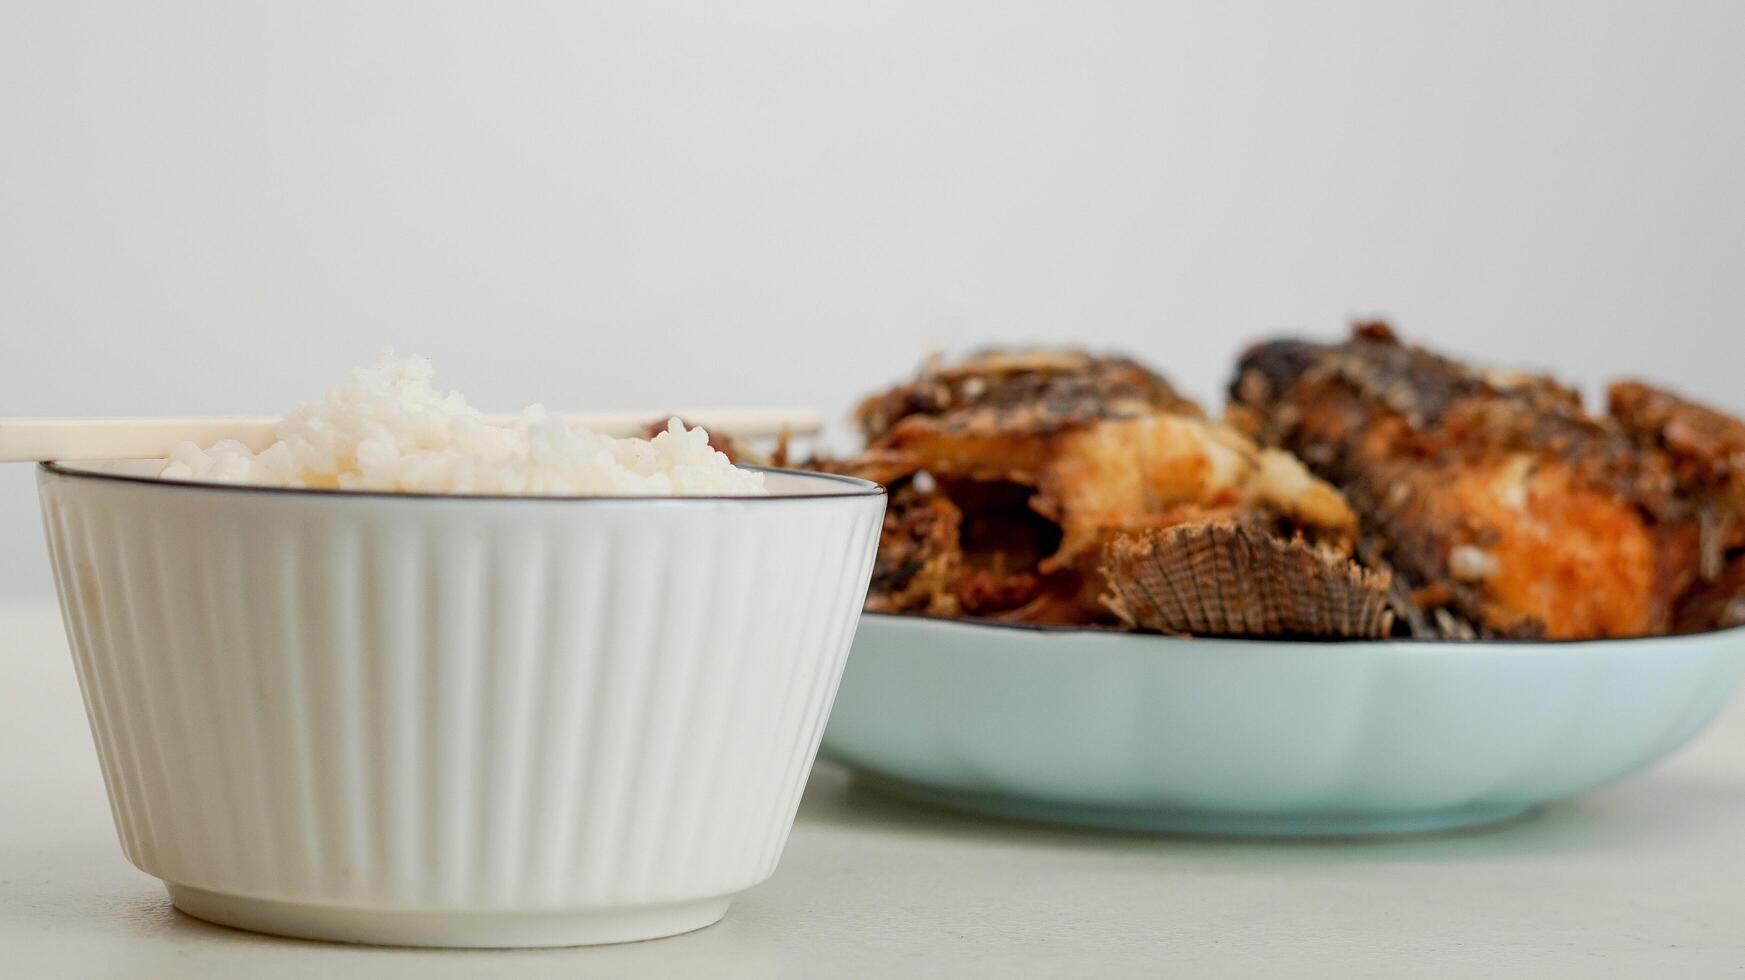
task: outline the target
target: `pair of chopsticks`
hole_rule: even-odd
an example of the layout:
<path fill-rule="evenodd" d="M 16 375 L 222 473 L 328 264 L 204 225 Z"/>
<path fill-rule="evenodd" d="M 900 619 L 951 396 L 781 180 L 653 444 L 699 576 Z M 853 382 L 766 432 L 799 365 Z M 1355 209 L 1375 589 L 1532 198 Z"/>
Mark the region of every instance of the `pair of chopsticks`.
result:
<path fill-rule="evenodd" d="M 165 458 L 180 442 L 191 441 L 203 447 L 222 440 L 237 440 L 257 452 L 272 444 L 279 418 L 213 416 L 149 418 L 0 418 L 0 462 L 19 462 Z M 815 435 L 823 425 L 818 412 L 799 410 L 708 410 L 691 412 L 663 412 L 559 413 L 566 423 L 616 437 L 643 436 L 651 424 L 676 416 L 692 426 L 739 438 Z M 487 416 L 494 423 L 509 423 L 514 416 Z"/>

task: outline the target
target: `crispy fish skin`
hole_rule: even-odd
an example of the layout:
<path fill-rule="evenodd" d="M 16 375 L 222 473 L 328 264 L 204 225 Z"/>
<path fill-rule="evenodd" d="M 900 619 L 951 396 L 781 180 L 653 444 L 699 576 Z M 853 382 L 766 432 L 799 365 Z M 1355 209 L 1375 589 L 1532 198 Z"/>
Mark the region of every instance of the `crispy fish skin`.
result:
<path fill-rule="evenodd" d="M 963 611 L 957 593 L 963 570 L 963 556 L 960 544 L 961 512 L 940 494 L 923 492 L 909 483 L 890 492 L 866 607 L 873 612 L 911 612 L 947 617 L 960 615 Z"/>
<path fill-rule="evenodd" d="M 1230 521 L 1211 521 L 1118 535 L 1105 547 L 1102 566 L 1109 590 L 1105 603 L 1130 627 L 1165 633 L 1241 637 L 1298 637 L 1324 639 L 1379 638 L 1390 634 L 1393 618 L 1388 574 L 1367 569 L 1347 557 L 1247 524 Z"/>
<path fill-rule="evenodd" d="M 1165 379 L 1130 358 L 1100 357 L 1076 350 L 982 351 L 954 364 L 928 363 L 915 380 L 866 398 L 855 411 L 856 422 L 869 444 L 884 441 L 903 420 L 922 415 L 928 430 L 965 436 L 1006 436 L 1047 433 L 1101 419 L 1130 416 L 1160 410 L 1199 416 L 1200 408 L 1174 390 Z"/>
<path fill-rule="evenodd" d="M 1279 341 L 1253 347 L 1242 357 L 1230 393 L 1255 433 L 1295 453 L 1348 494 L 1385 560 L 1409 580 L 1422 600 L 1443 603 L 1487 634 L 1518 637 L 1585 638 L 1658 634 L 1673 630 L 1680 597 L 1696 576 L 1692 563 L 1679 556 L 1693 550 L 1696 519 L 1672 456 L 1645 443 L 1644 431 L 1662 432 L 1678 412 L 1628 391 L 1622 397 L 1638 412 L 1634 426 L 1586 413 L 1577 394 L 1543 377 L 1483 372 L 1403 343 L 1382 325 L 1366 325 L 1342 345 Z M 1716 456 L 1694 453 L 1689 468 L 1712 465 Z"/>

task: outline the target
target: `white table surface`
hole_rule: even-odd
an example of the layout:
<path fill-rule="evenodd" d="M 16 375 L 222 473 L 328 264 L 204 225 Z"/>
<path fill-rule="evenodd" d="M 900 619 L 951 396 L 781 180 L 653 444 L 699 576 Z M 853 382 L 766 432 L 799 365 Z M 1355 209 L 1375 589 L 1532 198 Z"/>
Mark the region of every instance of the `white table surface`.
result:
<path fill-rule="evenodd" d="M 1499 829 L 1385 840 L 1337 842 L 1270 842 L 1148 837 L 1006 823 L 928 810 L 860 789 L 838 768 L 816 770 L 776 876 L 739 898 L 723 923 L 687 936 L 615 947 L 505 952 L 446 952 L 340 946 L 272 938 L 211 926 L 174 912 L 158 882 L 126 863 L 116 842 L 58 617 L 50 602 L 0 602 L 0 904 L 0 977 L 146 977 L 969 976 L 1613 976 L 1745 974 L 1745 702 L 1736 699 L 1718 723 L 1680 754 L 1649 772 Z"/>

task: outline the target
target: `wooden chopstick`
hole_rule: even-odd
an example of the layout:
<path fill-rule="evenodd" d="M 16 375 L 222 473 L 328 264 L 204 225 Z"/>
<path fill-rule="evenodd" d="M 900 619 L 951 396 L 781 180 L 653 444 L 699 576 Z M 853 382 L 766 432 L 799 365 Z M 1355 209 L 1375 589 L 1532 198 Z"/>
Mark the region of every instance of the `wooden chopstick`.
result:
<path fill-rule="evenodd" d="M 259 452 L 276 440 L 273 431 L 281 419 L 273 417 L 214 416 L 210 417 L 0 418 L 0 462 L 166 458 L 176 444 L 189 440 L 204 447 L 221 440 L 236 440 Z M 676 416 L 691 425 L 739 438 L 774 437 L 784 433 L 801 436 L 816 434 L 823 425 L 820 413 L 801 410 L 721 409 L 677 412 L 558 413 L 567 423 L 617 437 L 644 435 L 651 424 Z M 517 416 L 495 415 L 486 418 L 499 424 L 512 421 Z"/>

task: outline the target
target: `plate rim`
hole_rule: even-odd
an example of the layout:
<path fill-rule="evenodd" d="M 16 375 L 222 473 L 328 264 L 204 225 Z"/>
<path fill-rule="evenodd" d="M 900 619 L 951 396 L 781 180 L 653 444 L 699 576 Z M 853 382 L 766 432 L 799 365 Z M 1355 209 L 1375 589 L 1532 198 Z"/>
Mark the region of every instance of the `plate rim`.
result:
<path fill-rule="evenodd" d="M 1059 652 L 1067 640 L 1089 643 L 1154 644 L 1163 649 L 1187 645 L 1252 650 L 1312 649 L 1381 652 L 1412 656 L 1505 653 L 1595 652 L 1627 649 L 1635 652 L 1672 646 L 1703 645 L 1731 639 L 1745 641 L 1745 625 L 1694 633 L 1594 639 L 1555 639 L 1513 640 L 1489 638 L 1466 640 L 1397 637 L 1382 639 L 1341 638 L 1329 639 L 1302 638 L 1272 639 L 1158 634 L 1110 628 L 1017 623 L 869 610 L 862 613 L 862 622 L 900 624 L 900 628 L 939 628 L 947 630 L 968 630 L 989 635 L 1005 632 L 1043 640 L 1031 647 Z"/>

